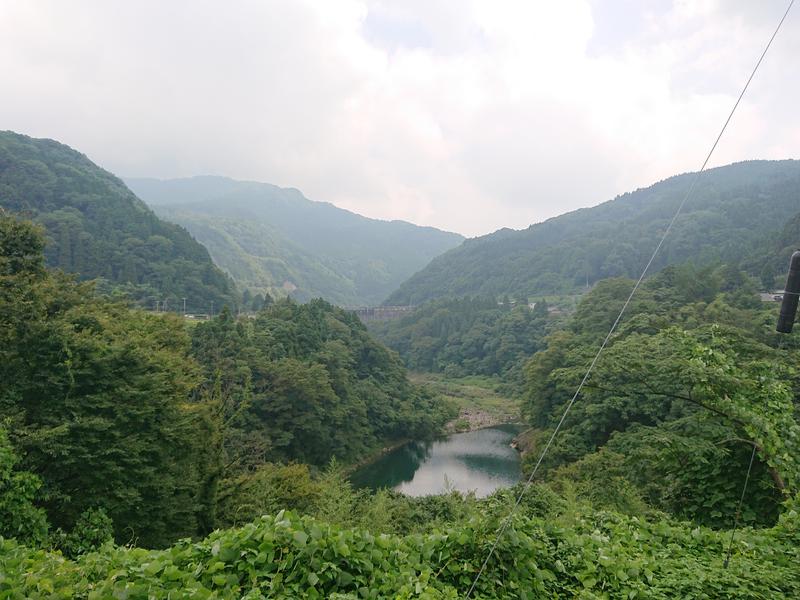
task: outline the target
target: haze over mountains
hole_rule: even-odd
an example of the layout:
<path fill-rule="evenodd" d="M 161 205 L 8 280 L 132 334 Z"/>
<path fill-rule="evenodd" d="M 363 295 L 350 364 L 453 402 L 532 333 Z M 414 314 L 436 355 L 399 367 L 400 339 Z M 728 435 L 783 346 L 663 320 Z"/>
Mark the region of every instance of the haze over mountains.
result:
<path fill-rule="evenodd" d="M 202 176 L 184 179 L 164 180 L 128 178 L 125 182 L 163 218 L 186 227 L 209 251 L 217 264 L 228 272 L 243 290 L 280 296 L 289 294 L 301 301 L 320 296 L 332 302 L 345 306 L 373 305 L 381 302 L 405 280 L 426 265 L 434 257 L 460 244 L 464 238 L 460 235 L 401 221 L 385 221 L 367 218 L 327 203 L 308 200 L 299 190 L 262 183 L 238 181 L 221 177 Z"/>
<path fill-rule="evenodd" d="M 0 133 L 0 207 L 33 220 L 45 228 L 47 237 L 46 256 L 48 265 L 77 275 L 82 279 L 102 279 L 101 289 L 124 291 L 131 298 L 147 306 L 153 306 L 155 300 L 168 302 L 175 309 L 187 297 L 187 310 L 205 312 L 214 304 L 219 308 L 224 304 L 236 304 L 236 291 L 230 279 L 214 265 L 206 249 L 179 226 L 162 221 L 115 176 L 94 164 L 83 154 L 51 139 L 37 139 L 7 131 Z"/>
<path fill-rule="evenodd" d="M 369 219 L 326 203 L 309 200 L 299 190 L 217 177 L 199 177 L 172 180 L 128 179 L 128 185 L 155 209 L 155 215 L 121 180 L 93 164 L 84 155 L 52 140 L 39 140 L 6 131 L 0 135 L 0 207 L 28 215 L 48 229 L 47 263 L 87 279 L 102 278 L 104 286 L 124 291 L 145 306 L 167 298 L 173 307 L 186 296 L 191 310 L 207 310 L 211 305 L 239 305 L 241 292 L 293 297 L 303 302 L 317 296 L 346 307 L 383 304 L 414 305 L 438 298 L 471 296 L 529 298 L 547 294 L 574 292 L 607 277 L 637 276 L 690 184 L 693 174 L 679 175 L 594 207 L 568 213 L 519 231 L 506 229 L 462 243 L 463 236 L 404 222 Z M 737 265 L 760 278 L 764 287 L 779 285 L 776 278 L 797 241 L 800 212 L 800 160 L 742 162 L 705 172 L 651 270 L 689 260 L 699 265 L 720 262 Z M 211 258 L 234 279 L 239 289 L 212 263 Z"/>
<path fill-rule="evenodd" d="M 283 598 L 350 596 L 397 597 L 419 573 L 452 573 L 450 555 L 464 559 L 451 578 L 419 592 L 437 598 L 464 596 L 463 572 L 478 572 L 494 532 L 496 507 L 512 506 L 515 491 L 501 490 L 487 500 L 453 494 L 412 499 L 399 494 L 355 490 L 337 461 L 350 467 L 405 439 L 429 441 L 445 431 L 518 415 L 531 427 L 518 436 L 523 470 L 543 464 L 543 484 L 513 519 L 518 541 L 497 545 L 502 565 L 516 565 L 520 554 L 542 557 L 547 576 L 493 567 L 486 579 L 512 582 L 509 594 L 495 593 L 494 583 L 479 590 L 481 598 L 519 597 L 519 589 L 539 590 L 552 597 L 610 589 L 625 597 L 657 587 L 658 597 L 717 597 L 720 586 L 697 588 L 692 582 L 738 582 L 740 572 L 757 573 L 733 597 L 751 598 L 753 588 L 775 591 L 778 597 L 797 597 L 797 527 L 788 517 L 796 516 L 800 428 L 792 379 L 798 351 L 763 326 L 774 321 L 777 305 L 759 300 L 753 282 L 737 266 L 775 282 L 779 259 L 796 244 L 800 214 L 800 162 L 745 162 L 708 173 L 676 226 L 656 267 L 678 262 L 643 283 L 626 321 L 610 339 L 581 400 L 564 421 L 569 394 L 630 291 L 630 279 L 600 280 L 570 314 L 551 314 L 545 301 L 532 306 L 497 296 L 573 290 L 601 278 L 638 273 L 691 179 L 684 175 L 521 231 L 506 230 L 461 244 L 412 277 L 389 300 L 409 302 L 479 290 L 486 298 L 441 298 L 372 330 L 397 350 L 391 353 L 353 313 L 322 301 L 277 300 L 254 315 L 225 310 L 202 322 L 139 310 L 148 293 L 190 293 L 237 308 L 244 299 L 186 229 L 162 221 L 118 179 L 58 142 L 4 133 L 0 138 L 0 204 L 15 214 L 0 211 L 0 473 L 0 567 L 15 597 L 39 597 L 41 590 L 64 589 L 73 597 L 141 589 L 171 598 L 182 589 L 234 599 L 279 588 L 281 573 L 298 573 L 277 595 Z M 374 222 L 273 186 L 200 178 L 164 184 L 161 211 L 199 223 L 198 231 L 247 268 L 277 263 L 297 281 L 332 286 L 319 294 L 375 292 L 391 260 L 403 265 L 456 236 L 403 223 Z M 19 216 L 32 218 L 47 229 L 48 264 L 133 295 L 140 307 L 108 301 L 70 278 L 44 268 L 41 230 Z M 719 550 L 731 538 L 725 529 L 740 510 L 743 518 L 732 579 L 725 580 Z M 326 576 L 309 557 L 330 551 L 341 571 Z M 569 563 L 590 576 L 581 581 L 553 566 L 571 552 L 582 561 Z M 566 426 L 544 463 L 537 448 L 562 422 Z M 610 557 L 597 527 L 617 539 L 618 556 Z M 471 461 L 495 466 L 495 455 L 468 450 Z M 384 556 L 421 557 L 414 565 L 387 563 Z M 753 482 L 751 495 L 741 500 L 742 479 Z M 407 378 L 407 367 L 423 372 L 415 382 Z M 588 522 L 586 530 L 559 525 Z M 686 569 L 687 550 L 697 559 Z"/>
<path fill-rule="evenodd" d="M 416 304 L 443 297 L 510 295 L 514 298 L 524 299 L 540 295 L 576 291 L 601 279 L 618 276 L 637 277 L 690 185 L 694 174 L 683 174 L 621 196 L 597 206 L 571 212 L 521 230 L 502 229 L 492 234 L 472 239 L 436 258 L 424 269 L 414 275 L 386 300 L 387 305 Z M 785 231 L 787 221 L 800 211 L 800 160 L 748 161 L 710 170 L 704 173 L 652 267 L 651 274 L 667 265 L 689 260 L 701 265 L 716 261 L 744 266 L 751 274 L 760 276 L 765 286 L 773 285 L 776 274 L 783 269 L 788 255 L 792 231 Z"/>

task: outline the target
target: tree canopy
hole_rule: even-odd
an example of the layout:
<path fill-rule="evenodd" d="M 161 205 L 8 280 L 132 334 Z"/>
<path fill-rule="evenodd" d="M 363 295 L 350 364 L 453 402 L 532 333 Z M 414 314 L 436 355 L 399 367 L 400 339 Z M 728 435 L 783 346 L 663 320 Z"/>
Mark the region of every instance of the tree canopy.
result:
<path fill-rule="evenodd" d="M 204 367 L 207 379 L 224 400 L 226 416 L 232 427 L 227 446 L 233 460 L 248 464 L 255 460 L 297 460 L 322 466 L 333 456 L 350 461 L 372 449 L 381 441 L 431 435 L 442 425 L 447 415 L 430 394 L 408 382 L 405 369 L 397 356 L 373 340 L 361 322 L 352 314 L 321 300 L 300 304 L 284 299 L 265 308 L 252 319 L 237 320 L 227 311 L 213 321 L 197 325 L 193 332 L 193 353 Z"/>
<path fill-rule="evenodd" d="M 521 379 L 522 365 L 530 356 L 543 347 L 543 340 L 551 323 L 546 302 L 541 301 L 530 307 L 527 303 L 515 305 L 507 298 L 502 302 L 489 298 L 438 299 L 422 305 L 409 315 L 397 320 L 370 324 L 370 329 L 387 345 L 398 352 L 408 368 L 419 371 L 440 372 L 453 376 L 474 375 L 504 375 L 509 382 Z"/>
<path fill-rule="evenodd" d="M 166 545 L 179 537 L 208 533 L 216 526 L 216 509 L 226 493 L 220 487 L 272 461 L 282 460 L 324 465 L 334 456 L 352 462 L 390 440 L 430 435 L 439 430 L 450 412 L 430 394 L 410 384 L 397 356 L 372 339 L 356 316 L 318 300 L 302 306 L 287 300 L 266 307 L 254 318 L 236 318 L 226 308 L 219 318 L 192 326 L 176 315 L 151 313 L 95 296 L 91 284 L 45 268 L 42 227 L 0 214 L 0 515 L 14 513 L 31 516 L 17 528 L 20 539 L 36 540 L 44 536 L 36 511 L 43 508 L 54 531 L 103 531 L 103 520 L 110 517 L 117 542 L 134 542 L 149 547 Z M 64 533 L 65 547 L 80 547 L 71 533 Z"/>
<path fill-rule="evenodd" d="M 399 221 L 385 221 L 363 217 L 328 203 L 309 200 L 299 190 L 282 188 L 265 183 L 238 181 L 221 177 L 194 177 L 174 180 L 128 179 L 127 184 L 162 217 L 185 227 L 208 248 L 216 263 L 230 273 L 240 288 L 277 297 L 290 296 L 302 302 L 319 297 L 342 306 L 373 306 L 381 302 L 408 277 L 425 266 L 431 259 L 464 241 L 461 235 Z"/>
<path fill-rule="evenodd" d="M 419 304 L 434 298 L 483 295 L 498 298 L 505 294 L 524 300 L 546 294 L 568 293 L 612 276 L 637 277 L 694 177 L 694 173 L 672 177 L 646 188 L 627 193 L 600 205 L 567 213 L 518 231 L 506 229 L 470 240 L 438 257 L 400 286 L 385 302 L 390 305 Z M 760 276 L 763 271 L 767 287 L 773 287 L 775 275 L 784 269 L 783 264 L 776 266 L 774 242 L 786 225 L 787 216 L 800 214 L 800 161 L 749 161 L 709 170 L 704 173 L 651 268 L 651 272 L 690 260 L 699 265 L 718 263 L 745 266 L 752 275 Z M 794 228 L 794 241 L 800 241 Z"/>
<path fill-rule="evenodd" d="M 751 281 L 727 267 L 699 269 L 688 265 L 669 268 L 646 283 L 618 332 L 614 335 L 566 420 L 563 429 L 546 458 L 545 469 L 578 463 L 564 472 L 589 477 L 589 488 L 600 484 L 596 477 L 609 470 L 619 473 L 655 507 L 716 527 L 727 526 L 735 511 L 751 450 L 756 449 L 755 467 L 743 519 L 761 524 L 775 520 L 781 500 L 795 493 L 798 425 L 796 414 L 796 349 L 784 347 L 776 350 L 776 335 L 770 331 L 775 310 L 761 305 Z M 527 399 L 524 411 L 538 431 L 531 434 L 531 455 L 536 455 L 548 433 L 555 426 L 634 282 L 610 279 L 586 295 L 567 328 L 548 337 L 547 348 L 534 356 L 526 367 Z M 594 468 L 580 469 L 581 460 Z"/>
<path fill-rule="evenodd" d="M 207 251 L 185 229 L 161 220 L 116 177 L 92 163 L 87 157 L 68 147 L 52 140 L 36 139 L 10 132 L 0 132 L 0 207 L 31 219 L 44 226 L 46 233 L 45 257 L 48 265 L 76 275 L 82 279 L 103 279 L 102 291 L 123 293 L 150 308 L 156 300 L 169 302 L 176 310 L 187 298 L 187 311 L 208 312 L 212 302 L 220 309 L 225 302 L 233 306 L 237 300 L 235 288 L 229 278 L 214 265 Z"/>

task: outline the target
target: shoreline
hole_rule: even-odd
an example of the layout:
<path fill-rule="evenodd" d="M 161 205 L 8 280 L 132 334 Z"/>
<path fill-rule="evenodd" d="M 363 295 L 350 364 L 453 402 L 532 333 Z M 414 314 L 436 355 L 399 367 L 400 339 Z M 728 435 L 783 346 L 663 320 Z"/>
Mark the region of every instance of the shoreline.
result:
<path fill-rule="evenodd" d="M 445 438 L 453 434 L 472 432 L 501 425 L 517 425 L 523 428 L 527 425 L 517 416 L 509 414 L 499 415 L 479 409 L 469 408 L 461 408 L 457 417 L 445 423 L 440 432 L 431 438 L 433 440 Z M 415 438 L 403 438 L 391 442 L 366 454 L 361 460 L 347 465 L 344 471 L 347 476 L 377 461 L 382 457 L 415 440 Z M 512 446 L 519 451 L 516 445 L 517 436 L 512 441 Z M 458 427 L 459 422 L 466 423 L 468 427 Z"/>
<path fill-rule="evenodd" d="M 512 424 L 523 424 L 519 417 L 511 414 L 498 415 L 481 409 L 461 407 L 459 415 L 454 419 L 446 423 L 443 429 L 445 434 L 464 433 L 501 425 Z"/>
<path fill-rule="evenodd" d="M 373 463 L 380 459 L 383 456 L 414 440 L 411 438 L 404 438 L 392 442 L 382 447 L 368 453 L 360 460 L 347 466 L 344 470 L 346 476 L 350 476 L 356 471 Z"/>

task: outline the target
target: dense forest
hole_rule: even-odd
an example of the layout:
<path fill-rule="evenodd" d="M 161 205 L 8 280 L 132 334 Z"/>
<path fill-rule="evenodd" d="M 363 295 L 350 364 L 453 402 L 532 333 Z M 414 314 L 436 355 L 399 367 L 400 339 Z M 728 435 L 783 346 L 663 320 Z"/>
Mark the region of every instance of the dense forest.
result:
<path fill-rule="evenodd" d="M 759 282 L 735 265 L 686 263 L 667 267 L 645 282 L 568 417 L 537 478 L 498 539 L 521 487 L 501 490 L 484 499 L 454 493 L 413 499 L 391 491 L 354 490 L 341 467 L 398 438 L 434 435 L 453 414 L 451 406 L 407 380 L 401 357 L 416 368 L 509 377 L 521 371 L 524 415 L 530 427 L 519 439 L 526 468 L 530 469 L 634 282 L 623 278 L 604 279 L 584 295 L 573 314 L 552 317 L 543 301 L 532 307 L 479 298 L 435 301 L 381 331 L 402 349 L 399 356 L 375 341 L 354 315 L 324 302 L 269 301 L 256 315 L 237 317 L 227 310 L 208 322 L 190 323 L 170 314 L 151 314 L 96 296 L 91 285 L 45 267 L 45 235 L 39 226 L 5 215 L 0 220 L 0 593 L 9 598 L 405 598 L 456 599 L 465 595 L 496 540 L 495 551 L 474 591 L 474 598 L 584 597 L 589 598 L 790 598 L 800 593 L 800 548 L 798 378 L 799 341 L 773 333 L 776 306 L 757 297 Z M 752 467 L 736 534 L 731 533 L 752 453 Z"/>
<path fill-rule="evenodd" d="M 505 294 L 522 301 L 545 294 L 569 292 L 609 277 L 637 277 L 654 248 L 656 241 L 685 195 L 694 174 L 674 176 L 647 188 L 625 194 L 603 204 L 558 216 L 520 231 L 504 229 L 489 235 L 472 239 L 436 258 L 424 269 L 409 279 L 385 301 L 387 305 L 419 304 L 438 297 L 488 296 L 498 298 Z M 675 225 L 674 234 L 667 239 L 653 266 L 653 270 L 690 260 L 700 265 L 718 262 L 743 265 L 768 288 L 778 283 L 774 278 L 784 267 L 772 247 L 764 251 L 786 224 L 787 217 L 800 213 L 800 161 L 748 161 L 706 171 Z"/>
<path fill-rule="evenodd" d="M 265 308 L 252 319 L 238 320 L 225 310 L 216 320 L 196 325 L 192 333 L 192 354 L 203 367 L 206 385 L 199 393 L 224 397 L 223 417 L 227 425 L 226 453 L 228 462 L 246 470 L 265 461 L 298 461 L 322 467 L 333 457 L 352 462 L 387 440 L 429 436 L 437 431 L 447 414 L 446 410 L 439 415 L 433 398 L 408 382 L 405 370 L 397 356 L 372 339 L 361 322 L 352 314 L 318 299 L 303 305 L 285 299 Z"/>
<path fill-rule="evenodd" d="M 0 600 L 800 600 L 800 204 L 800 131 L 792 98 L 800 29 L 797 2 L 538 2 L 339 0 L 288 2 L 1 2 L 0 61 L 4 84 L 0 141 Z M 681 172 L 702 150 L 699 172 Z M 424 224 L 455 227 L 472 238 Z"/>
<path fill-rule="evenodd" d="M 543 340 L 552 323 L 546 301 L 540 301 L 531 306 L 527 304 L 514 305 L 507 297 L 501 303 L 492 298 L 475 298 L 441 299 L 424 304 L 405 317 L 397 320 L 371 323 L 369 328 L 388 346 L 398 352 L 408 368 L 417 371 L 440 373 L 454 377 L 470 375 L 502 376 L 509 382 L 521 382 L 523 364 L 533 354 L 543 348 Z"/>
<path fill-rule="evenodd" d="M 273 461 L 297 461 L 320 466 L 335 458 L 350 462 L 381 445 L 404 436 L 426 436 L 441 429 L 450 409 L 408 382 L 399 358 L 371 339 L 362 324 L 353 316 L 320 300 L 303 306 L 286 300 L 266 307 L 253 319 L 234 319 L 227 310 L 215 320 L 189 327 L 180 317 L 132 309 L 94 294 L 91 285 L 45 267 L 43 230 L 28 222 L 0 215 L 0 431 L 0 459 L 2 463 L 0 493 L 0 534 L 31 543 L 49 543 L 71 553 L 83 531 L 99 526 L 120 543 L 134 542 L 149 547 L 165 546 L 179 538 L 207 533 L 219 524 L 221 503 L 238 514 L 243 508 L 237 493 L 245 493 Z"/>
<path fill-rule="evenodd" d="M 625 506 L 657 509 L 686 520 L 716 528 L 729 527 L 736 512 L 750 456 L 754 451 L 753 468 L 740 520 L 757 527 L 775 524 L 782 502 L 796 494 L 800 432 L 796 399 L 800 383 L 797 377 L 798 343 L 774 332 L 775 307 L 758 299 L 754 282 L 733 267 L 670 266 L 648 282 L 635 299 L 628 318 L 613 337 L 543 464 L 545 472 L 555 471 L 555 477 L 568 476 L 574 493 L 587 495 L 595 504 L 624 510 Z M 634 284 L 630 280 L 612 279 L 601 283 L 587 295 L 567 327 L 547 337 L 547 348 L 535 355 L 525 367 L 528 382 L 524 412 L 534 429 L 526 435 L 531 460 L 562 415 L 567 401 Z"/>
<path fill-rule="evenodd" d="M 120 293 L 151 308 L 157 300 L 177 310 L 187 298 L 187 311 L 209 313 L 212 302 L 219 309 L 226 303 L 233 306 L 238 299 L 231 280 L 213 264 L 207 250 L 189 235 L 185 229 L 161 220 L 116 177 L 92 163 L 86 156 L 54 140 L 36 139 L 10 132 L 0 132 L 0 208 L 23 215 L 45 226 L 47 242 L 45 250 L 47 264 L 77 275 L 83 280 L 100 279 L 97 290 L 104 293 Z"/>
<path fill-rule="evenodd" d="M 128 185 L 162 217 L 185 227 L 208 248 L 215 261 L 233 277 L 241 289 L 274 297 L 291 296 L 303 302 L 318 296 L 342 306 L 373 306 L 381 302 L 406 279 L 422 268 L 433 258 L 464 241 L 460 235 L 401 221 L 384 221 L 363 217 L 328 203 L 311 201 L 296 189 L 287 189 L 264 183 L 237 181 L 220 177 L 195 177 L 175 180 L 127 179 Z"/>

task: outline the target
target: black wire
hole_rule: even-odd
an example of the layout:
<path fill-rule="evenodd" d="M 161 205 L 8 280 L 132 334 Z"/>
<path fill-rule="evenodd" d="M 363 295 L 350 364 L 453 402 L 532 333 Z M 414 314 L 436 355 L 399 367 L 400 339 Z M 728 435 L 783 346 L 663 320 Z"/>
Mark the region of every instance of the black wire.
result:
<path fill-rule="evenodd" d="M 723 566 L 726 570 L 728 567 L 732 551 L 735 534 L 737 530 L 741 514 L 741 510 L 746 493 L 753 464 L 756 453 L 756 446 L 754 442 L 752 451 L 741 495 L 735 517 L 734 526 L 731 532 L 727 553 Z"/>

